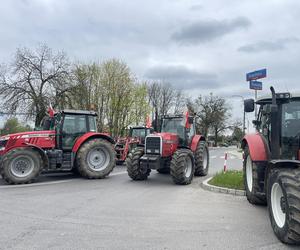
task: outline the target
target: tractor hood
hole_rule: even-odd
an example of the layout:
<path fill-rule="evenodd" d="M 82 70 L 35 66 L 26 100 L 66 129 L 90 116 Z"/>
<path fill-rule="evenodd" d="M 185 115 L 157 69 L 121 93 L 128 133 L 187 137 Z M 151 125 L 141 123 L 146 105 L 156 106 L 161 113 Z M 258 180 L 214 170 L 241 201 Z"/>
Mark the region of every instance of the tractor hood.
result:
<path fill-rule="evenodd" d="M 174 133 L 164 132 L 160 133 L 156 133 L 155 136 L 160 136 L 162 139 L 164 144 L 165 143 L 178 143 L 178 135 Z"/>
<path fill-rule="evenodd" d="M 3 136 L 0 137 L 0 141 L 3 140 L 7 140 L 11 138 L 12 139 L 25 138 L 38 137 L 42 137 L 49 136 L 51 134 L 55 134 L 55 131 L 50 130 L 48 131 L 36 131 L 22 132 L 18 133 L 10 134 Z"/>
<path fill-rule="evenodd" d="M 145 148 L 147 154 L 159 154 L 163 157 L 168 157 L 172 155 L 176 150 L 178 146 L 179 140 L 178 135 L 174 133 L 164 132 L 160 133 L 157 133 L 148 135 L 146 138 Z"/>
<path fill-rule="evenodd" d="M 32 146 L 40 148 L 53 148 L 55 145 L 55 132 L 54 130 L 51 130 L 47 131 L 35 131 L 25 132 L 10 134 L 3 136 L 0 137 L 0 156 L 4 154 L 6 152 L 14 148 L 19 147 L 23 147 Z"/>

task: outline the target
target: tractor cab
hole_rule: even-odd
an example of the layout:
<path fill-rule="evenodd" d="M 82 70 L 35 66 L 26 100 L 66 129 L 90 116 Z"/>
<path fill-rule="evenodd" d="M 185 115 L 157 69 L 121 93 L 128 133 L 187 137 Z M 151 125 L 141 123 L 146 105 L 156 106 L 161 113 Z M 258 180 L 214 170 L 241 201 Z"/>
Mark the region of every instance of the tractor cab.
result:
<path fill-rule="evenodd" d="M 255 102 L 259 107 L 259 111 L 257 117 L 253 122 L 257 130 L 265 139 L 270 149 L 271 155 L 273 159 L 279 159 L 300 160 L 299 147 L 300 149 L 300 95 L 292 95 L 289 93 L 274 93 L 274 99 L 272 96 L 268 96 L 260 98 Z M 245 112 L 252 112 L 254 108 L 254 100 L 251 99 L 246 101 L 245 106 Z"/>
<path fill-rule="evenodd" d="M 131 138 L 137 138 L 139 139 L 141 144 L 143 144 L 145 140 L 145 137 L 150 134 L 154 132 L 153 128 L 150 128 L 142 126 L 138 126 L 136 127 L 130 127 L 128 137 Z"/>
<path fill-rule="evenodd" d="M 97 114 L 93 111 L 69 110 L 64 110 L 54 115 L 55 120 L 55 124 L 57 148 L 62 149 L 66 151 L 71 151 L 76 140 L 76 139 L 80 137 L 88 132 L 97 132 L 96 121 Z"/>
<path fill-rule="evenodd" d="M 177 115 L 175 116 L 166 116 L 162 117 L 161 122 L 161 133 L 172 133 L 177 135 L 178 137 L 178 141 L 179 145 L 183 146 L 187 146 L 190 145 L 192 139 L 195 134 L 195 128 L 194 117 L 190 116 L 187 119 L 185 116 L 181 115 Z"/>

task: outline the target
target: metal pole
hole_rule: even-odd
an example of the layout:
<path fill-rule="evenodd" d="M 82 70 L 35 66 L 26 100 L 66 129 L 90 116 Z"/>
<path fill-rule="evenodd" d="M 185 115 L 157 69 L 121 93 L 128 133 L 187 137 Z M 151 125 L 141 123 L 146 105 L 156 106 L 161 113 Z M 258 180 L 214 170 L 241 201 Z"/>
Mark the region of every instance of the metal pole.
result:
<path fill-rule="evenodd" d="M 255 120 L 257 117 L 257 106 L 255 103 Z M 257 101 L 257 90 L 255 90 L 255 101 Z"/>
<path fill-rule="evenodd" d="M 245 135 L 246 134 L 245 131 L 246 127 L 245 126 L 245 108 L 243 111 L 243 134 Z"/>

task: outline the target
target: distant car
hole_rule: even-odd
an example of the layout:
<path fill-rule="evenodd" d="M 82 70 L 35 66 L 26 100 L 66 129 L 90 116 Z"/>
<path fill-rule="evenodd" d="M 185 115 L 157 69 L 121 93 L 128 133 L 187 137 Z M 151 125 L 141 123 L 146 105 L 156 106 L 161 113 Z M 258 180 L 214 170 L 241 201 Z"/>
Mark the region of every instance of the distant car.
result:
<path fill-rule="evenodd" d="M 220 143 L 219 146 L 222 147 L 227 147 L 230 146 L 226 143 Z"/>

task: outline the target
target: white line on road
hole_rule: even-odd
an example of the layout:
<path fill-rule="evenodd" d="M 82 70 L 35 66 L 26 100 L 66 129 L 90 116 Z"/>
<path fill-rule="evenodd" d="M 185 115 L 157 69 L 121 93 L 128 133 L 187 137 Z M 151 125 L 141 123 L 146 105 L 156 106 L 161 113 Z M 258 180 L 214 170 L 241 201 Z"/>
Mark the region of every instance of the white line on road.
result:
<path fill-rule="evenodd" d="M 209 158 L 214 159 L 218 156 L 212 156 Z"/>
<path fill-rule="evenodd" d="M 77 179 L 78 181 L 78 178 L 74 178 L 74 179 L 63 180 L 59 181 L 50 181 L 38 183 L 27 184 L 15 185 L 8 185 L 0 186 L 0 189 L 19 188 L 27 187 L 38 186 L 51 185 L 65 183 L 71 182 Z M 108 176 L 115 176 L 124 174 L 128 173 L 126 171 L 122 171 L 122 172 L 113 173 Z"/>

